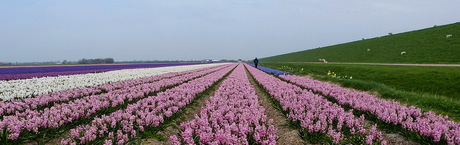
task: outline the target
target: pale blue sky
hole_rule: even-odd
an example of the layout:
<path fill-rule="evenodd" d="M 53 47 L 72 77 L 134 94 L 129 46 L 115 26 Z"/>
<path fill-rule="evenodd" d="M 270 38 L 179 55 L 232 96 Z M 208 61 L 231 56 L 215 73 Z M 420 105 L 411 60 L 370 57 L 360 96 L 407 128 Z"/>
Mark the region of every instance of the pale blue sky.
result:
<path fill-rule="evenodd" d="M 116 61 L 135 60 L 159 60 L 240 59 L 252 59 L 256 57 L 265 57 L 353 41 L 385 35 L 389 32 L 397 33 L 458 22 L 460 21 L 460 1 L 456 0 L 300 0 L 240 0 L 137 0 L 133 1 L 121 0 L 100 1 L 88 0 L 46 0 L 40 1 L 18 0 L 0 0 L 0 62 L 16 62 L 77 60 L 83 58 L 98 58 L 113 57 Z"/>

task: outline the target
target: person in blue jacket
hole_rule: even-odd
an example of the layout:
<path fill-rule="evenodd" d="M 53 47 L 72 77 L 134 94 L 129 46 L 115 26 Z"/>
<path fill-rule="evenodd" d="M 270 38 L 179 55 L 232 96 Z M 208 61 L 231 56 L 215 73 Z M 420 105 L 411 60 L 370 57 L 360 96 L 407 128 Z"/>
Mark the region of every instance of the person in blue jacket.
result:
<path fill-rule="evenodd" d="M 254 62 L 255 66 L 256 69 L 258 65 L 258 63 L 259 62 L 257 58 L 258 57 L 256 57 L 253 62 Z"/>

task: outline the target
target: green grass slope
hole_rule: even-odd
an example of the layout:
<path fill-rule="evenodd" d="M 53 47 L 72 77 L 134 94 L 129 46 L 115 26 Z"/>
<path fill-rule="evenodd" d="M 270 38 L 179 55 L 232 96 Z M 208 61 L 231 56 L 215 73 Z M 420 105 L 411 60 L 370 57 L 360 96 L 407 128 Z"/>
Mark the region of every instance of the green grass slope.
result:
<path fill-rule="evenodd" d="M 346 62 L 369 63 L 423 63 L 446 64 L 456 64 L 460 63 L 460 22 L 456 23 L 419 30 L 363 40 L 308 50 L 286 54 L 264 58 L 261 59 L 262 62 L 317 62 L 319 58 L 323 58 L 330 62 Z M 448 39 L 445 38 L 449 33 L 453 36 Z M 406 51 L 406 54 L 401 55 L 401 51 Z"/>
<path fill-rule="evenodd" d="M 318 63 L 320 64 L 310 63 L 264 63 L 260 65 L 300 75 L 307 75 L 311 74 L 318 75 L 326 75 L 329 71 L 334 72 L 338 75 L 343 76 L 352 76 L 354 80 L 359 80 L 377 82 L 399 90 L 403 90 L 407 91 L 446 97 L 460 102 L 460 67 L 446 67 L 424 66 L 402 66 L 380 65 L 341 64 L 326 64 Z"/>

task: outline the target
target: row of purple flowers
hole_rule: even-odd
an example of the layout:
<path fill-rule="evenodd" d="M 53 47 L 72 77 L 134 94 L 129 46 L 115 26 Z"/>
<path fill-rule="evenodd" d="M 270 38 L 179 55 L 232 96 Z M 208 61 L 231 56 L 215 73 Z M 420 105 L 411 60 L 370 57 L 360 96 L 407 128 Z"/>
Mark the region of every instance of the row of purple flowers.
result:
<path fill-rule="evenodd" d="M 280 75 L 292 75 L 292 73 L 290 73 L 282 71 L 275 69 L 270 68 L 261 66 L 256 67 L 260 70 L 261 70 L 269 74 L 272 74 L 277 76 Z M 255 67 L 255 65 L 250 63 L 247 63 L 247 65 L 249 65 L 253 67 Z"/>
<path fill-rule="evenodd" d="M 188 104 L 190 104 L 197 95 L 207 89 L 233 69 L 235 65 L 230 66 L 218 71 L 190 81 L 168 90 L 159 93 L 155 96 L 151 96 L 143 99 L 134 104 L 130 104 L 125 109 L 114 112 L 108 115 L 104 115 L 93 120 L 91 124 L 77 126 L 76 128 L 70 130 L 70 138 L 62 139 L 61 144 L 89 144 L 98 139 L 103 139 L 105 144 L 123 144 L 135 137 L 141 132 L 145 131 L 146 128 L 150 128 L 158 126 L 175 113 Z"/>
<path fill-rule="evenodd" d="M 423 136 L 431 138 L 435 142 L 445 141 L 449 144 L 460 144 L 460 124 L 447 119 L 449 117 L 445 116 L 437 115 L 431 111 L 423 113 L 422 110 L 413 106 L 408 107 L 400 104 L 399 102 L 381 99 L 371 94 L 341 87 L 337 85 L 325 82 L 323 82 L 303 77 L 291 75 L 292 76 L 280 76 L 281 78 L 314 91 L 332 97 L 341 105 L 349 105 L 354 109 L 374 114 L 379 119 L 387 123 L 399 125 L 411 131 L 414 131 Z"/>
<path fill-rule="evenodd" d="M 8 136 L 8 138 L 0 138 L 5 141 L 12 140 L 16 140 L 20 138 L 25 139 L 30 138 L 24 134 L 33 134 L 33 136 L 38 136 L 42 131 L 50 129 L 55 129 L 80 119 L 89 118 L 93 115 L 96 115 L 100 110 L 108 108 L 115 108 L 130 101 L 143 98 L 154 92 L 161 90 L 163 88 L 180 84 L 198 77 L 223 68 L 214 68 L 203 71 L 192 73 L 151 82 L 151 83 L 144 83 L 148 81 L 140 81 L 141 83 L 134 81 L 120 84 L 123 89 L 115 90 L 102 94 L 86 96 L 69 102 L 55 105 L 49 108 L 45 108 L 44 110 L 33 110 L 27 109 L 23 112 L 18 112 L 13 115 L 7 116 L 3 116 L 3 120 L 0 121 L 0 136 Z M 133 85 L 137 83 L 139 85 Z"/>
<path fill-rule="evenodd" d="M 257 96 L 255 94 L 255 90 L 249 81 L 243 65 L 239 65 L 221 84 L 219 88 L 215 91 L 215 95 L 210 97 L 209 101 L 206 101 L 206 106 L 202 108 L 199 116 L 195 114 L 195 119 L 180 124 L 182 131 L 179 138 L 175 135 L 170 137 L 171 143 L 175 145 L 186 144 L 253 144 L 272 145 L 276 144 L 276 128 L 272 125 L 273 120 L 267 121 L 267 117 L 264 113 L 264 108 L 259 105 Z"/>
<path fill-rule="evenodd" d="M 44 66 L 22 67 L 0 67 L 0 80 L 8 80 L 23 79 L 43 77 L 47 77 L 65 75 L 70 75 L 91 73 L 102 72 L 116 70 L 126 69 L 145 68 L 163 67 L 170 66 L 187 65 L 202 64 L 200 63 L 159 63 L 157 64 L 121 64 L 99 65 L 76 65 L 54 66 Z"/>
<path fill-rule="evenodd" d="M 309 91 L 283 81 L 277 78 L 252 67 L 247 68 L 257 81 L 281 106 L 283 111 L 287 111 L 287 117 L 295 122 L 299 122 L 302 129 L 312 134 L 317 133 L 326 134 L 332 138 L 334 143 L 338 143 L 346 138 L 343 133 L 359 136 L 357 137 L 361 140 L 365 140 L 366 144 L 371 144 L 375 141 L 381 142 L 382 144 L 386 144 L 386 141 L 382 139 L 382 133 L 377 130 L 376 125 L 374 125 L 369 129 L 364 128 L 364 116 L 357 118 L 353 115 L 352 111 L 346 111 L 336 104 L 330 102 L 322 97 L 315 94 Z M 359 137 L 361 135 L 366 137 Z"/>

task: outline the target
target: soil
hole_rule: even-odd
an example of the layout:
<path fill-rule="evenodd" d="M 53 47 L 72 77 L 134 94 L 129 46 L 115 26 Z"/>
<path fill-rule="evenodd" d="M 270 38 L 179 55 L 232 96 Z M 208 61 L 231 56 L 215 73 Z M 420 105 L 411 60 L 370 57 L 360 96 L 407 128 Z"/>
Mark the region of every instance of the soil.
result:
<path fill-rule="evenodd" d="M 407 140 L 406 138 L 398 134 L 390 133 L 385 133 L 384 131 L 383 136 L 384 140 L 386 140 L 388 145 L 418 145 L 418 143 L 415 143 L 417 142 Z"/>
<path fill-rule="evenodd" d="M 67 131 L 63 133 L 58 137 L 50 138 L 46 138 L 50 140 L 46 141 L 45 145 L 56 145 L 60 144 L 61 140 L 65 138 L 66 136 L 70 136 L 70 135 L 69 131 Z M 37 141 L 33 140 L 34 141 L 29 141 L 25 143 L 22 144 L 24 145 L 39 145 L 39 143 Z"/>
<path fill-rule="evenodd" d="M 50 140 L 50 141 L 45 144 L 46 145 L 56 145 L 60 144 L 61 140 L 64 139 L 64 136 L 70 136 L 70 134 L 68 130 L 66 133 L 65 133 L 60 137 L 54 138 Z"/>

